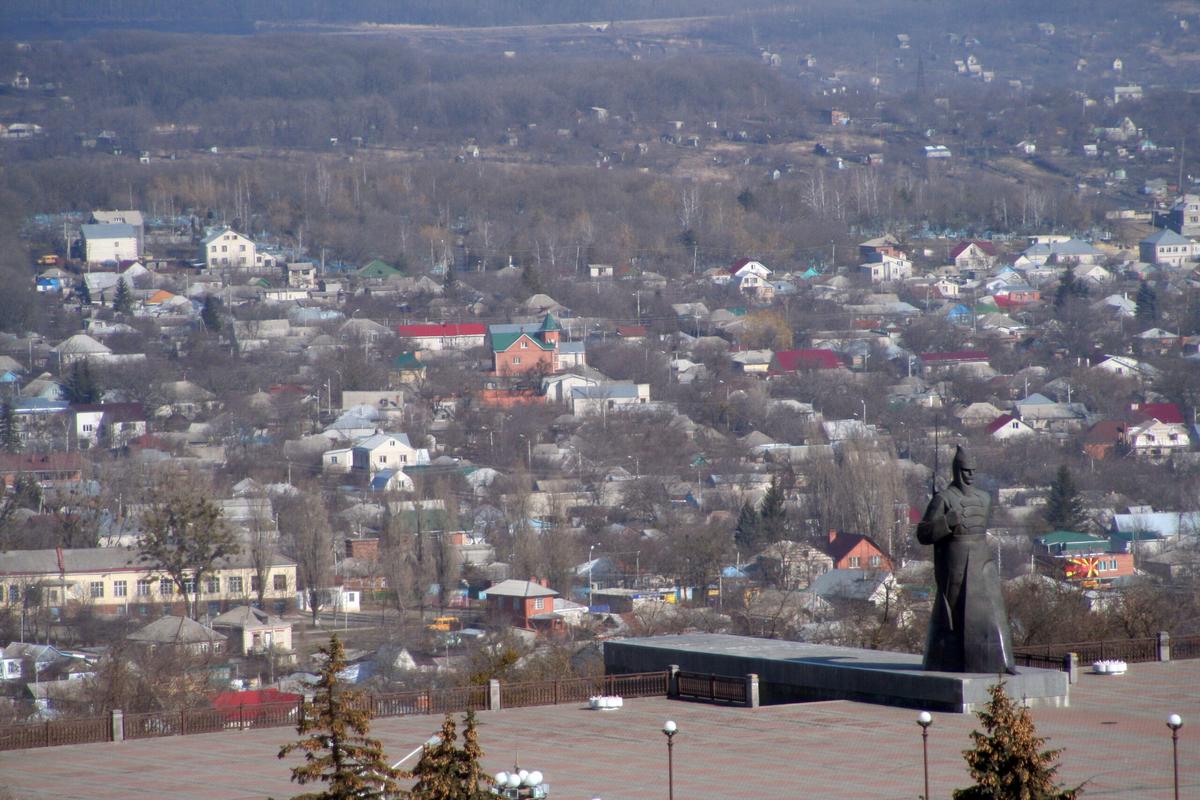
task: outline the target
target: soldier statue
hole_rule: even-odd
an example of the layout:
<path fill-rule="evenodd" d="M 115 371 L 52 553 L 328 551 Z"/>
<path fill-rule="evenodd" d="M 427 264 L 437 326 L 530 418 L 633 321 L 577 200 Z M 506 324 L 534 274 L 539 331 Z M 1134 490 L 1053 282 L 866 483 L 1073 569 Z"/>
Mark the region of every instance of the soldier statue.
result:
<path fill-rule="evenodd" d="M 973 486 L 975 475 L 975 462 L 963 447 L 958 446 L 953 462 L 953 481 L 944 489 L 934 494 L 917 529 L 917 537 L 921 544 L 933 545 L 936 589 L 924 660 L 925 670 L 964 673 L 1015 673 L 1010 635 L 995 552 L 987 540 L 986 532 L 991 502 L 988 493 Z"/>

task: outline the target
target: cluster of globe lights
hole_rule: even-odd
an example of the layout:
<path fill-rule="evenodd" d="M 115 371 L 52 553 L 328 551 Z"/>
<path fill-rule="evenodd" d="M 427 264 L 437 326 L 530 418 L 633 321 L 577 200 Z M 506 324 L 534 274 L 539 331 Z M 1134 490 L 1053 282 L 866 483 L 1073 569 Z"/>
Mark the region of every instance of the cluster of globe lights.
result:
<path fill-rule="evenodd" d="M 544 775 L 538 770 L 528 771 L 524 769 L 519 769 L 511 772 L 505 771 L 498 772 L 494 777 L 495 788 L 502 791 L 506 789 L 515 790 L 524 787 L 532 789 L 542 784 Z"/>

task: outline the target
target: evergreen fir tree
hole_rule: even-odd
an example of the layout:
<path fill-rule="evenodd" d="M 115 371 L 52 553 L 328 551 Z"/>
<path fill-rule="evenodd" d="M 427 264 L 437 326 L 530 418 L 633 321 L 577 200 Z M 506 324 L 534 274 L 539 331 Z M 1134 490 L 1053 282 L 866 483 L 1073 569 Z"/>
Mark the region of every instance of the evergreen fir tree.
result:
<path fill-rule="evenodd" d="M 1055 308 L 1061 310 L 1076 293 L 1076 279 L 1073 266 L 1069 266 L 1061 273 L 1059 284 L 1056 290 L 1054 300 Z"/>
<path fill-rule="evenodd" d="M 1057 763 L 1061 750 L 1043 750 L 1045 739 L 1038 736 L 1028 710 L 1012 702 L 1005 692 L 1003 682 L 999 682 L 990 688 L 991 699 L 977 714 L 985 732 L 974 731 L 970 734 L 975 747 L 963 753 L 976 785 L 954 791 L 953 800 L 1074 800 L 1081 795 L 1081 786 L 1066 790 L 1056 783 Z"/>
<path fill-rule="evenodd" d="M 1150 324 L 1158 319 L 1157 293 L 1149 283 L 1143 280 L 1140 284 L 1136 297 L 1136 319 L 1143 324 Z"/>
<path fill-rule="evenodd" d="M 1044 514 L 1046 521 L 1053 530 L 1080 531 L 1086 522 L 1082 501 L 1069 468 L 1065 464 L 1060 466 L 1050 489 Z"/>
<path fill-rule="evenodd" d="M 132 297 L 128 285 L 122 276 L 117 282 L 113 299 L 113 308 L 117 313 L 126 314 L 130 313 L 132 306 Z"/>
<path fill-rule="evenodd" d="M 786 536 L 786 509 L 784 505 L 784 493 L 779 482 L 778 476 L 773 476 L 767 492 L 764 496 L 759 509 L 759 532 L 760 544 L 764 546 L 779 541 Z"/>
<path fill-rule="evenodd" d="M 747 500 L 741 508 L 734 536 L 738 549 L 750 554 L 757 552 L 759 540 L 759 515 Z"/>
<path fill-rule="evenodd" d="M 76 289 L 81 305 L 90 305 L 92 301 L 90 290 L 85 280 L 81 280 Z"/>
<path fill-rule="evenodd" d="M 412 800 L 484 800 L 494 796 L 487 790 L 493 780 L 483 770 L 481 762 L 483 752 L 478 742 L 475 712 L 467 712 L 462 747 L 456 746 L 457 727 L 451 714 L 446 715 L 436 744 L 426 747 L 412 774 L 416 781 L 409 795 Z"/>
<path fill-rule="evenodd" d="M 63 390 L 66 400 L 73 404 L 88 404 L 97 402 L 100 392 L 87 360 L 82 359 L 74 362 L 63 386 Z"/>
<path fill-rule="evenodd" d="M 12 405 L 8 402 L 4 402 L 0 407 L 0 446 L 6 452 L 12 454 L 19 453 L 21 449 L 20 431 Z"/>
<path fill-rule="evenodd" d="M 206 330 L 213 332 L 219 332 L 222 325 L 222 304 L 219 298 L 213 295 L 206 295 L 204 303 L 201 312 L 201 320 Z"/>
<path fill-rule="evenodd" d="M 344 647 L 335 633 L 327 646 L 319 648 L 325 659 L 319 674 L 314 702 L 306 703 L 296 731 L 305 738 L 282 747 L 277 757 L 283 759 L 297 750 L 303 753 L 305 764 L 292 768 L 292 780 L 302 785 L 317 782 L 328 784 L 322 792 L 302 794 L 293 800 L 347 800 L 363 798 L 383 799 L 403 794 L 398 781 L 408 775 L 391 768 L 378 740 L 368 737 L 370 713 L 362 704 L 357 693 L 342 687 L 339 673 L 346 668 Z"/>
<path fill-rule="evenodd" d="M 522 284 L 526 292 L 531 296 L 542 292 L 542 287 L 540 277 L 537 271 L 532 264 L 528 264 L 522 269 L 521 280 Z"/>

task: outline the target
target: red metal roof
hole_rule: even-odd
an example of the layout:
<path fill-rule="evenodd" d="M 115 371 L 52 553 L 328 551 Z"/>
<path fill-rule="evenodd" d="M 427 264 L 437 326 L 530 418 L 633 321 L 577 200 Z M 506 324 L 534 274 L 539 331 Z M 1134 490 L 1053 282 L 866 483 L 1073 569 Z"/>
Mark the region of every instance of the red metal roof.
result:
<path fill-rule="evenodd" d="M 399 336 L 407 338 L 435 338 L 465 336 L 484 336 L 486 332 L 486 325 L 479 323 L 424 323 L 422 324 L 396 325 L 395 330 Z"/>
<path fill-rule="evenodd" d="M 1143 422 L 1153 418 L 1160 422 L 1169 424 L 1173 423 L 1184 424 L 1184 420 L 1182 412 L 1178 405 L 1174 403 L 1141 403 L 1131 406 L 1131 417 L 1138 422 Z"/>
<path fill-rule="evenodd" d="M 734 275 L 742 268 L 746 265 L 751 262 L 752 259 L 745 258 L 735 261 L 734 264 L 728 269 L 729 274 Z"/>
<path fill-rule="evenodd" d="M 995 256 L 997 252 L 993 244 L 983 240 L 969 240 L 961 242 L 951 251 L 950 258 L 955 259 L 971 245 L 974 244 L 985 253 L 990 256 Z"/>
<path fill-rule="evenodd" d="M 1010 423 L 1016 420 L 1016 418 L 1009 414 L 1002 414 L 986 427 L 986 432 L 992 435 Z"/>
<path fill-rule="evenodd" d="M 987 352 L 975 350 L 924 353 L 919 356 L 922 361 L 927 364 L 946 363 L 962 363 L 966 362 L 973 363 L 988 362 L 989 358 Z"/>
<path fill-rule="evenodd" d="M 799 370 L 826 369 L 835 369 L 843 366 L 843 362 L 837 353 L 829 349 L 817 348 L 813 349 L 799 349 L 784 351 L 777 351 L 774 355 L 774 364 L 776 369 L 781 372 L 791 372 Z"/>

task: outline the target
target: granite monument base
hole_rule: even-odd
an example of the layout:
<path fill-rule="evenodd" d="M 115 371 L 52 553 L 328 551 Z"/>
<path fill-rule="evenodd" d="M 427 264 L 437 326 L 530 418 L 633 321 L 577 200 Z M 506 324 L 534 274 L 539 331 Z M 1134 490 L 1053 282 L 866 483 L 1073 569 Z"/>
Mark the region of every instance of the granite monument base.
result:
<path fill-rule="evenodd" d="M 1069 706 L 1069 682 L 1065 671 L 1020 667 L 1016 675 L 967 674 L 924 671 L 920 655 L 719 634 L 686 634 L 606 641 L 604 647 L 605 671 L 611 674 L 664 670 L 675 664 L 681 671 L 732 676 L 757 673 L 762 704 L 832 700 L 847 700 L 944 712 L 971 713 L 989 700 L 989 688 L 1002 678 L 1009 696 L 1028 705 Z"/>

